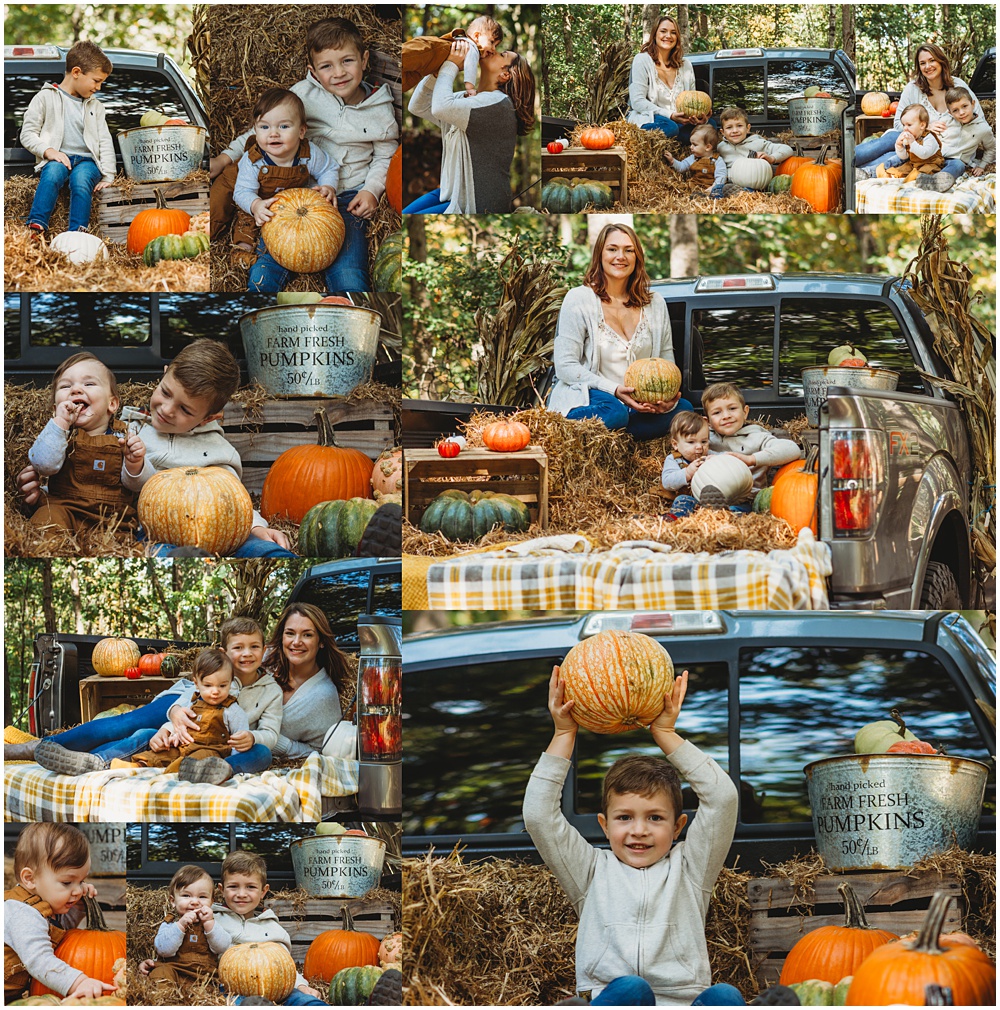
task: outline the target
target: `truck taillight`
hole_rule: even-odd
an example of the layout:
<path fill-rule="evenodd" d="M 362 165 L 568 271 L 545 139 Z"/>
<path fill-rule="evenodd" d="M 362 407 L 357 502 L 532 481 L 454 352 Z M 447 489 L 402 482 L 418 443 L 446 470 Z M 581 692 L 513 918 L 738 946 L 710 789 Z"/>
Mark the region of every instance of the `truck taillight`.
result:
<path fill-rule="evenodd" d="M 402 759 L 401 662 L 396 657 L 360 657 L 359 677 L 358 721 L 360 761 L 398 761 Z"/>
<path fill-rule="evenodd" d="M 885 446 L 883 433 L 864 429 L 830 429 L 830 439 L 832 462 L 832 507 L 834 536 L 842 538 L 867 536 L 875 525 Z"/>

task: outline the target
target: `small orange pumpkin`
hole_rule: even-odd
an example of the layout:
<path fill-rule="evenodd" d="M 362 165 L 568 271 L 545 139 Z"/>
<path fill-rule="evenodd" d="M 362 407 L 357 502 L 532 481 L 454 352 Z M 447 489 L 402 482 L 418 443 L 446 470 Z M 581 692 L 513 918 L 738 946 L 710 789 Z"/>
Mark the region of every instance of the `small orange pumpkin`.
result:
<path fill-rule="evenodd" d="M 605 127 L 588 127 L 582 131 L 579 137 L 579 143 L 585 148 L 591 150 L 602 150 L 611 148 L 615 142 L 615 137 L 613 131 Z"/>
<path fill-rule="evenodd" d="M 817 162 L 797 168 L 792 177 L 791 194 L 809 203 L 815 213 L 827 213 L 836 210 L 840 202 L 842 170 L 826 164 L 824 151 Z"/>
<path fill-rule="evenodd" d="M 900 740 L 889 747 L 886 753 L 897 754 L 923 755 L 928 754 L 933 755 L 938 753 L 936 749 L 930 743 L 919 740 Z"/>
<path fill-rule="evenodd" d="M 310 979 L 319 978 L 328 984 L 341 969 L 366 965 L 377 966 L 380 941 L 373 935 L 355 928 L 350 912 L 346 905 L 341 909 L 343 929 L 323 931 L 313 940 L 306 953 L 303 969 L 304 976 Z"/>
<path fill-rule="evenodd" d="M 770 510 L 772 515 L 784 519 L 789 522 L 796 534 L 804 528 L 810 528 L 815 535 L 818 531 L 817 512 L 818 484 L 818 475 L 815 470 L 813 461 L 809 460 L 806 464 L 785 473 L 773 485 Z"/>
<path fill-rule="evenodd" d="M 402 146 L 400 145 L 396 150 L 390 162 L 386 183 L 386 196 L 391 207 L 398 213 L 402 213 Z"/>
<path fill-rule="evenodd" d="M 795 171 L 801 166 L 815 163 L 813 158 L 801 156 L 790 156 L 774 168 L 774 176 L 780 176 L 787 175 L 794 176 Z"/>
<path fill-rule="evenodd" d="M 493 422 L 484 428 L 482 434 L 483 444 L 490 450 L 500 452 L 514 452 L 522 450 L 530 443 L 531 433 L 528 426 L 520 422 L 510 420 Z"/>
<path fill-rule="evenodd" d="M 329 202 L 316 190 L 305 188 L 291 188 L 279 193 L 270 207 L 273 217 L 262 226 L 261 236 L 269 253 L 284 268 L 296 273 L 313 273 L 323 271 L 333 263 L 341 249 L 345 235 L 345 224 L 335 204 Z"/>
<path fill-rule="evenodd" d="M 155 189 L 156 207 L 139 211 L 130 223 L 126 237 L 126 247 L 129 252 L 141 256 L 147 245 L 152 239 L 165 235 L 181 235 L 189 230 L 191 219 L 186 211 L 167 207 L 161 189 Z"/>

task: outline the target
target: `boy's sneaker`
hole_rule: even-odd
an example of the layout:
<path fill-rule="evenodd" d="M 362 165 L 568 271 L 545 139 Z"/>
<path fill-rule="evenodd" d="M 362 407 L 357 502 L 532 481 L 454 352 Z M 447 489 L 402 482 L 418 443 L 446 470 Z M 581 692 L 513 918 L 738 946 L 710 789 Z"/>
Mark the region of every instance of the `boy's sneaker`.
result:
<path fill-rule="evenodd" d="M 29 223 L 27 227 L 30 233 L 30 236 L 33 241 L 43 241 L 46 236 L 46 230 L 44 226 L 36 223 Z"/>
<path fill-rule="evenodd" d="M 918 188 L 940 192 L 947 192 L 954 186 L 957 180 L 956 177 L 947 172 L 941 171 L 933 174 L 920 174 L 914 184 Z"/>
<path fill-rule="evenodd" d="M 199 758 L 184 758 L 181 762 L 178 772 L 178 779 L 184 781 L 221 785 L 234 775 L 232 768 L 224 759 L 217 757 Z"/>
<path fill-rule="evenodd" d="M 859 168 L 861 167 L 855 169 L 856 180 L 858 181 L 870 179 L 874 177 L 873 171 L 868 168 Z"/>
<path fill-rule="evenodd" d="M 62 774 L 74 776 L 108 769 L 108 764 L 103 759 L 90 753 L 70 750 L 51 739 L 41 739 L 35 749 L 34 758 L 43 768 Z"/>
<path fill-rule="evenodd" d="M 704 507 L 719 509 L 728 509 L 730 504 L 725 495 L 720 489 L 713 485 L 706 485 L 701 488 L 698 498 L 699 504 Z"/>

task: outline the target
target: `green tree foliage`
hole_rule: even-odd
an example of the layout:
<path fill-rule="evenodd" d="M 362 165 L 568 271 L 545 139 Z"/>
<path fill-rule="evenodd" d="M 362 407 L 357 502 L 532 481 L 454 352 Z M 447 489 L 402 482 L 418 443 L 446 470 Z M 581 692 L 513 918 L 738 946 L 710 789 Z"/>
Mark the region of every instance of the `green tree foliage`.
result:
<path fill-rule="evenodd" d="M 858 87 L 863 90 L 901 91 L 911 77 L 915 52 L 923 42 L 940 45 L 948 55 L 954 74 L 968 83 L 980 57 L 988 47 L 996 45 L 996 6 L 991 4 L 942 4 L 904 3 L 900 4 L 860 4 L 856 6 Z"/>
<path fill-rule="evenodd" d="M 4 44 L 26 43 L 48 43 L 68 47 L 83 39 L 91 40 L 103 48 L 123 48 L 166 53 L 193 79 L 186 42 L 192 26 L 192 5 L 188 4 L 4 4 Z"/>

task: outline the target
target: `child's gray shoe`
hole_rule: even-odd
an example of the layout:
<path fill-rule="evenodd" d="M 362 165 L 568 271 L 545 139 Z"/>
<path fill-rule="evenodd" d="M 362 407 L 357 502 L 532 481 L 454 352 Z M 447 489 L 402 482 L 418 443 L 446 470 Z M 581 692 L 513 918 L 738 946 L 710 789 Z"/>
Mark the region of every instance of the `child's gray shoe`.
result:
<path fill-rule="evenodd" d="M 71 750 L 50 739 L 41 739 L 35 749 L 34 760 L 46 769 L 62 774 L 74 776 L 94 771 L 102 771 L 108 769 L 108 763 L 98 756 L 85 752 Z"/>
<path fill-rule="evenodd" d="M 699 504 L 704 507 L 719 509 L 728 509 L 730 504 L 725 495 L 719 488 L 713 485 L 705 485 L 700 490 L 698 497 Z"/>
<path fill-rule="evenodd" d="M 913 185 L 922 189 L 940 192 L 947 192 L 954 186 L 957 180 L 954 176 L 947 172 L 941 172 L 930 174 L 924 174 L 919 176 Z"/>
<path fill-rule="evenodd" d="M 872 169 L 859 167 L 855 169 L 856 180 L 867 180 L 874 177 L 874 173 Z"/>
<path fill-rule="evenodd" d="M 221 785 L 232 777 L 233 771 L 231 767 L 224 759 L 217 757 L 210 757 L 206 758 L 184 758 L 181 762 L 178 772 L 178 779 L 185 781 Z"/>

